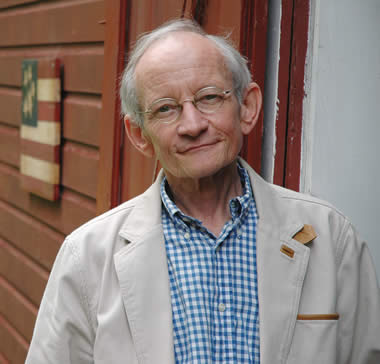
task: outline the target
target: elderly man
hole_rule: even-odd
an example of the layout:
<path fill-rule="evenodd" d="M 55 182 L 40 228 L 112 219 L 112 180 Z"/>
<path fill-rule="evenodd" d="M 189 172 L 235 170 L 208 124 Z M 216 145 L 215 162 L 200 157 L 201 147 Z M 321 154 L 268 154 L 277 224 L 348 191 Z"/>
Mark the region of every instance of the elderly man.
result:
<path fill-rule="evenodd" d="M 244 58 L 224 39 L 206 34 L 193 22 L 181 20 L 169 23 L 142 37 L 137 43 L 123 76 L 121 91 L 126 130 L 132 144 L 145 155 L 159 160 L 163 168 L 154 184 L 144 193 L 86 224 L 68 236 L 57 258 L 43 298 L 27 363 L 235 363 L 279 363 L 367 364 L 380 362 L 380 296 L 375 274 L 367 248 L 344 216 L 327 203 L 265 183 L 239 156 L 243 138 L 255 127 L 261 105 L 261 95 L 258 85 L 252 82 Z"/>

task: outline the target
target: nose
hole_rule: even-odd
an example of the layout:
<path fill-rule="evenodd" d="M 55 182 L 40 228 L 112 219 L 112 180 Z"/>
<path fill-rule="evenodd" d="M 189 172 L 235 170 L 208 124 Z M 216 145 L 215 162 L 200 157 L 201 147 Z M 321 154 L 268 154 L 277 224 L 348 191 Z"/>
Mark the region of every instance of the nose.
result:
<path fill-rule="evenodd" d="M 179 135 L 185 136 L 196 137 L 203 133 L 208 127 L 208 121 L 204 114 L 201 113 L 195 106 L 191 100 L 185 100 L 182 104 L 182 112 L 180 116 L 177 130 Z"/>

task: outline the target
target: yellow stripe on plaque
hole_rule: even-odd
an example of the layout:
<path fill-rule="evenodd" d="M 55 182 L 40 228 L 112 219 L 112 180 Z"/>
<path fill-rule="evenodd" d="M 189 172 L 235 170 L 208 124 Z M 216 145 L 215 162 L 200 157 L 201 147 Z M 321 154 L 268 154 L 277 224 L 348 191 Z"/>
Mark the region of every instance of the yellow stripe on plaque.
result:
<path fill-rule="evenodd" d="M 55 163 L 49 162 L 22 154 L 20 156 L 20 172 L 25 175 L 38 179 L 51 184 L 59 184 L 59 176 L 60 166 Z"/>
<path fill-rule="evenodd" d="M 29 125 L 22 124 L 20 128 L 20 134 L 21 138 L 36 142 L 50 145 L 55 146 L 60 144 L 61 137 L 60 124 L 56 122 L 42 121 L 38 121 L 37 127 L 27 126 Z"/>
<path fill-rule="evenodd" d="M 45 79 L 38 79 L 37 84 L 37 97 L 38 101 L 56 102 L 60 102 L 61 95 L 60 84 L 60 79 L 56 78 L 47 78 Z"/>

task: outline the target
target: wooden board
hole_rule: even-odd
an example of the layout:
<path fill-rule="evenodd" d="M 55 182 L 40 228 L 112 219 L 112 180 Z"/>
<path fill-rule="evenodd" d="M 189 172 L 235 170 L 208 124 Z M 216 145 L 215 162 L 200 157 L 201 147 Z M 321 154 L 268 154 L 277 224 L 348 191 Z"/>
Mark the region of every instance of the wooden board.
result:
<path fill-rule="evenodd" d="M 9 127 L 4 125 L 0 125 L 0 161 L 16 167 L 20 166 L 19 165 L 19 133 L 18 128 Z"/>
<path fill-rule="evenodd" d="M 100 134 L 100 123 L 101 103 L 101 99 L 98 97 L 79 95 L 68 95 L 64 100 L 63 127 L 63 135 L 65 139 L 82 143 L 94 146 L 99 146 Z"/>
<path fill-rule="evenodd" d="M 36 305 L 38 306 L 42 297 L 48 278 L 48 272 L 35 263 L 9 243 L 1 238 L 0 239 L 0 275 L 2 276 L 19 291 L 29 299 Z"/>
<path fill-rule="evenodd" d="M 9 360 L 0 352 L 0 363 L 5 364 L 10 364 Z"/>
<path fill-rule="evenodd" d="M 29 341 L 32 337 L 34 325 L 37 314 L 37 307 L 31 303 L 10 284 L 5 279 L 0 276 L 0 313 L 7 321 L 11 322 L 14 327 L 23 337 Z"/>
<path fill-rule="evenodd" d="M 78 193 L 67 189 L 63 189 L 60 202 L 51 202 L 29 194 L 20 188 L 19 183 L 19 174 L 18 170 L 0 163 L 0 199 L 12 206 L 22 210 L 26 213 L 33 216 L 47 225 L 52 227 L 64 234 L 68 234 L 82 224 L 94 217 L 96 208 L 94 200 Z"/>
<path fill-rule="evenodd" d="M 133 147 L 129 142 L 129 140 L 126 140 L 123 148 L 122 171 L 122 175 L 121 177 L 123 185 L 121 193 L 121 202 L 125 201 L 145 191 L 151 184 L 155 175 L 155 159 L 150 159 L 144 156 Z M 124 139 L 127 139 L 126 135 Z"/>
<path fill-rule="evenodd" d="M 10 126 L 19 126 L 21 117 L 20 113 L 21 107 L 21 90 L 17 89 L 5 87 L 0 87 L 0 123 L 6 124 Z"/>
<path fill-rule="evenodd" d="M 28 343 L 6 319 L 0 314 L 0 350 L 10 363 L 21 364 L 25 362 L 25 360 L 29 346 Z"/>
<path fill-rule="evenodd" d="M 62 174 L 62 184 L 67 187 L 91 197 L 95 198 L 97 185 L 98 175 L 99 151 L 96 149 L 70 142 L 66 142 L 63 148 L 62 163 L 63 167 Z"/>
<path fill-rule="evenodd" d="M 241 20 L 241 16 L 243 1 L 228 1 L 212 0 L 207 2 L 207 9 L 202 20 L 202 25 L 206 32 L 213 34 L 229 35 L 231 41 L 232 41 L 236 48 L 239 48 L 240 42 Z"/>
<path fill-rule="evenodd" d="M 64 82 L 64 87 L 65 91 L 76 92 L 81 92 L 95 94 L 93 93 L 100 94 L 102 89 L 104 64 L 103 66 L 103 46 L 91 48 L 89 53 L 85 46 L 81 50 L 77 49 L 77 54 L 72 54 L 67 57 L 63 57 L 62 61 L 65 69 Z"/>
<path fill-rule="evenodd" d="M 100 42 L 104 40 L 104 27 L 101 23 L 104 18 L 104 0 L 83 1 L 79 0 L 74 2 L 47 2 L 39 3 L 32 7 L 17 8 L 4 12 L 0 12 L 0 34 L 7 34 L 7 37 L 0 37 L 0 47 L 13 46 L 66 43 L 87 42 Z"/>
<path fill-rule="evenodd" d="M 6 69 L 8 72 L 0 72 L 0 85 L 21 87 L 21 64 L 23 59 L 28 58 L 35 58 L 48 57 L 52 55 L 60 58 L 64 69 L 63 78 L 63 87 L 65 91 L 87 93 L 92 93 L 100 94 L 102 89 L 103 73 L 103 45 L 91 45 L 86 44 L 82 45 L 72 45 L 47 47 L 5 49 L 0 51 L 0 69 Z"/>
<path fill-rule="evenodd" d="M 26 214 L 22 211 L 0 200 L 0 226 L 1 236 L 5 239 L 12 242 L 13 245 L 47 269 L 50 270 L 60 246 L 64 239 L 64 234 L 58 232 L 39 221 L 37 219 Z"/>
<path fill-rule="evenodd" d="M 1 8 L 3 9 L 12 7 L 20 5 L 28 4 L 37 2 L 40 0 L 2 0 L 0 4 L 0 10 Z"/>

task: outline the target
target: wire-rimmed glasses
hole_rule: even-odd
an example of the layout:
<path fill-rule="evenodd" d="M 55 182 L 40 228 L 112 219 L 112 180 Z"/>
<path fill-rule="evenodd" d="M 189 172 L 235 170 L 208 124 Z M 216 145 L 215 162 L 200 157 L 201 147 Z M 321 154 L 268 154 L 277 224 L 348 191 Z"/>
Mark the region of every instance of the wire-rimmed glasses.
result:
<path fill-rule="evenodd" d="M 186 99 L 179 103 L 176 99 L 170 98 L 163 98 L 155 100 L 142 114 L 149 114 L 149 121 L 167 124 L 175 122 L 181 116 L 184 102 L 191 102 L 201 113 L 208 114 L 214 113 L 221 107 L 224 102 L 224 100 L 230 96 L 232 90 L 223 90 L 214 86 L 209 86 L 201 89 L 191 98 Z"/>

